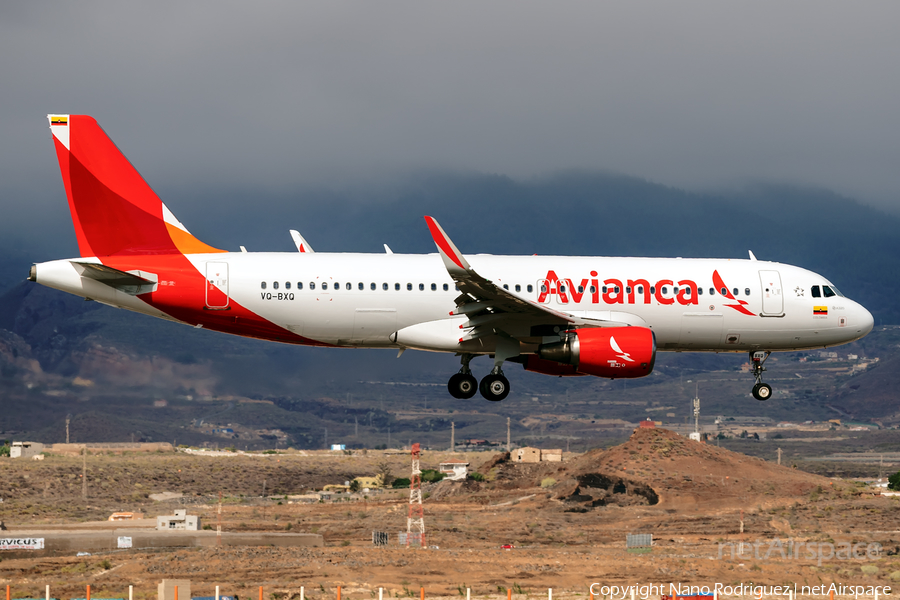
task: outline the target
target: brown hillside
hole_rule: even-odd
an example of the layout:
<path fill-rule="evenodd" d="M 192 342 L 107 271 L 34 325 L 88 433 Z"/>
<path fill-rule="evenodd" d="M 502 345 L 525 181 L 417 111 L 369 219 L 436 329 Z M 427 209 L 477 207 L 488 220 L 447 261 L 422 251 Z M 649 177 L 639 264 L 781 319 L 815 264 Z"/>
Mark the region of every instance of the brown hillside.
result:
<path fill-rule="evenodd" d="M 835 490 L 831 480 L 734 452 L 708 444 L 695 442 L 669 430 L 658 429 L 638 429 L 626 443 L 604 450 L 594 450 L 565 463 L 513 464 L 506 463 L 499 467 L 498 480 L 509 487 L 525 487 L 543 484 L 550 487 L 556 497 L 570 504 L 570 510 L 579 512 L 606 505 L 652 505 L 662 509 L 700 510 L 721 509 L 778 504 L 807 497 L 811 494 L 830 493 Z"/>

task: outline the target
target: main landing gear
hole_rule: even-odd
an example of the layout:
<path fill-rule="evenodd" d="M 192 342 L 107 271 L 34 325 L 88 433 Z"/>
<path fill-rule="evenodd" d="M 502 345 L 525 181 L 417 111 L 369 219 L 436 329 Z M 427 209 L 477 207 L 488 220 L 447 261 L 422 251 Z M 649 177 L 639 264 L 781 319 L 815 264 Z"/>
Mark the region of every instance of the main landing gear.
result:
<path fill-rule="evenodd" d="M 448 383 L 448 389 L 450 393 L 454 398 L 463 399 L 468 399 L 475 395 L 478 388 L 478 383 L 475 377 L 471 373 L 469 366 L 469 362 L 474 356 L 470 354 L 463 354 L 461 360 L 462 366 L 459 372 L 451 377 Z"/>
<path fill-rule="evenodd" d="M 765 370 L 764 364 L 771 353 L 770 351 L 750 351 L 750 359 L 754 376 L 756 380 L 756 384 L 752 387 L 752 393 L 755 398 L 760 401 L 766 401 L 772 396 L 772 387 L 768 384 L 762 382 L 762 374 Z"/>
<path fill-rule="evenodd" d="M 471 373 L 468 364 L 473 356 L 465 353 L 462 357 L 462 367 L 460 371 L 452 376 L 448 383 L 448 389 L 453 398 L 466 399 L 473 397 L 478 390 L 484 398 L 493 401 L 500 401 L 508 396 L 510 389 L 509 381 L 497 367 L 489 374 L 482 378 L 480 385 L 476 379 Z"/>

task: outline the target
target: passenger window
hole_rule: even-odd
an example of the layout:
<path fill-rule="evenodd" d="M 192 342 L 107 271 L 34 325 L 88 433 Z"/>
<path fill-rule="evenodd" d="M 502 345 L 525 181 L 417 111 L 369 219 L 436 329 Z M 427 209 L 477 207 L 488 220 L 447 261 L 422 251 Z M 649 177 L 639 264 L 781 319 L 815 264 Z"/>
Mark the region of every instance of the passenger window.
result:
<path fill-rule="evenodd" d="M 822 287 L 823 294 L 826 298 L 835 296 L 836 295 L 834 291 L 832 290 L 830 286 L 824 285 Z"/>
<path fill-rule="evenodd" d="M 349 282 L 347 282 L 345 286 L 346 288 L 346 290 L 351 291 L 352 289 L 352 284 Z"/>
<path fill-rule="evenodd" d="M 583 294 L 584 292 L 584 286 L 580 285 L 578 287 L 578 293 Z"/>
<path fill-rule="evenodd" d="M 314 290 L 316 289 L 316 285 L 315 282 L 310 282 L 309 287 L 310 290 Z"/>
<path fill-rule="evenodd" d="M 361 291 L 363 291 L 365 286 L 363 282 L 359 282 L 358 285 L 358 289 Z"/>
<path fill-rule="evenodd" d="M 627 294 L 631 294 L 632 292 L 632 288 L 630 286 L 626 286 L 626 292 Z"/>
<path fill-rule="evenodd" d="M 596 287 L 594 286 L 590 286 L 590 293 L 592 294 L 596 293 Z"/>
<path fill-rule="evenodd" d="M 388 291 L 389 287 L 389 285 L 388 283 L 384 283 L 383 282 L 382 287 L 384 291 Z"/>
<path fill-rule="evenodd" d="M 713 288 L 709 288 L 709 294 L 710 296 L 714 296 L 715 294 L 715 289 Z"/>
<path fill-rule="evenodd" d="M 303 283 L 301 282 L 297 282 L 297 286 L 296 286 L 298 290 L 302 290 L 303 288 Z"/>
<path fill-rule="evenodd" d="M 745 288 L 745 296 L 750 296 L 751 292 L 750 288 Z"/>
<path fill-rule="evenodd" d="M 664 295 L 668 293 L 668 288 L 665 286 L 664 285 L 661 289 L 661 295 L 662 293 Z"/>
<path fill-rule="evenodd" d="M 814 298 L 818 298 L 821 296 L 820 289 L 818 285 L 814 285 L 811 289 L 811 296 Z"/>
<path fill-rule="evenodd" d="M 449 291 L 449 285 L 445 283 L 442 287 L 443 287 L 443 291 Z"/>
<path fill-rule="evenodd" d="M 431 291 L 436 291 L 437 289 L 437 287 L 435 283 L 432 283 L 431 286 Z"/>
<path fill-rule="evenodd" d="M 725 296 L 729 295 L 728 294 L 727 288 L 723 287 L 720 291 L 721 291 L 721 295 Z"/>
<path fill-rule="evenodd" d="M 336 282 L 335 282 L 333 287 L 335 291 L 336 290 L 340 290 L 340 284 Z"/>
<path fill-rule="evenodd" d="M 261 289 L 265 290 L 267 287 L 267 285 L 265 281 L 264 281 L 262 282 L 261 283 Z"/>
<path fill-rule="evenodd" d="M 656 286 L 650 286 L 650 293 L 651 295 L 655 295 L 656 292 L 655 287 Z"/>
<path fill-rule="evenodd" d="M 533 292 L 533 286 L 530 284 L 528 284 L 526 289 L 528 290 L 526 291 L 530 293 Z"/>
<path fill-rule="evenodd" d="M 289 290 L 290 288 L 291 290 L 291 283 L 289 282 L 285 282 L 285 289 Z"/>
<path fill-rule="evenodd" d="M 559 288 L 559 292 L 561 293 L 565 293 L 566 291 L 566 286 L 564 285 L 560 285 Z"/>
<path fill-rule="evenodd" d="M 459 291 L 459 289 L 458 285 L 455 284 L 454 286 L 456 291 Z"/>
<path fill-rule="evenodd" d="M 679 291 L 679 288 L 677 287 L 673 287 L 673 294 L 677 295 Z"/>
<path fill-rule="evenodd" d="M 504 284 L 503 287 L 504 289 L 508 291 L 509 289 L 509 288 L 508 284 Z"/>
<path fill-rule="evenodd" d="M 703 289 L 698 287 L 697 293 L 698 291 L 698 296 L 701 295 L 703 295 Z"/>
<path fill-rule="evenodd" d="M 277 290 L 278 288 L 279 290 L 279 284 L 276 280 L 274 283 L 273 281 L 273 289 Z"/>
<path fill-rule="evenodd" d="M 407 289 L 408 291 L 412 291 L 413 289 L 413 284 L 409 283 L 407 283 Z"/>
<path fill-rule="evenodd" d="M 376 289 L 376 285 L 373 281 L 371 284 L 370 282 L 370 290 L 375 291 Z"/>
<path fill-rule="evenodd" d="M 401 289 L 401 285 L 399 283 L 395 283 L 394 286 L 395 291 L 399 291 Z"/>
<path fill-rule="evenodd" d="M 643 294 L 644 292 L 643 286 L 641 285 L 639 286 L 637 286 L 636 290 L 638 294 Z"/>
<path fill-rule="evenodd" d="M 546 285 L 542 284 L 540 287 L 540 289 L 541 293 L 545 293 L 547 292 L 547 288 Z"/>
<path fill-rule="evenodd" d="M 515 287 L 515 291 L 517 292 L 521 292 L 521 286 L 520 284 L 516 284 Z"/>
<path fill-rule="evenodd" d="M 739 294 L 739 290 L 738 288 L 734 288 L 733 290 L 733 294 L 734 296 L 738 296 Z"/>
<path fill-rule="evenodd" d="M 602 286 L 602 291 L 603 293 L 607 293 L 607 286 Z"/>
<path fill-rule="evenodd" d="M 614 288 L 614 292 L 617 294 L 621 293 L 620 292 L 620 290 L 619 286 L 615 286 Z"/>

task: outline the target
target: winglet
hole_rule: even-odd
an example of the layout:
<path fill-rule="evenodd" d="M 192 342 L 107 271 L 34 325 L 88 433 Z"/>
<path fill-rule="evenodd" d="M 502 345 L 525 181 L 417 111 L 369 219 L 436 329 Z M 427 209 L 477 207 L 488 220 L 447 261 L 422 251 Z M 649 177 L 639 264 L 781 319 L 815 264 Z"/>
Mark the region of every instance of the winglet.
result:
<path fill-rule="evenodd" d="M 303 253 L 314 253 L 313 249 L 297 230 L 290 230 L 290 234 L 294 243 L 297 248 L 298 252 Z"/>
<path fill-rule="evenodd" d="M 426 222 L 443 261 L 447 269 L 451 276 L 464 274 L 471 269 L 469 264 L 435 219 L 429 216 L 424 216 Z"/>
<path fill-rule="evenodd" d="M 752 250 L 748 250 L 749 254 L 749 260 L 753 261 L 757 261 L 757 259 Z"/>

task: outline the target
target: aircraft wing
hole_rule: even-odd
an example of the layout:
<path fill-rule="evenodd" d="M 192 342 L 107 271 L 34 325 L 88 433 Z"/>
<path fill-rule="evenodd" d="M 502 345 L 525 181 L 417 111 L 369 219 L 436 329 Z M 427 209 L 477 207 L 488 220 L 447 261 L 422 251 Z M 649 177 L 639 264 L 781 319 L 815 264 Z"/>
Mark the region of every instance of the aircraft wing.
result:
<path fill-rule="evenodd" d="M 462 327 L 471 331 L 461 339 L 475 339 L 494 333 L 495 328 L 515 337 L 532 337 L 544 335 L 534 329 L 546 325 L 551 332 L 554 325 L 564 329 L 571 327 L 595 327 L 626 326 L 626 323 L 578 317 L 517 296 L 482 276 L 475 271 L 435 219 L 429 216 L 424 217 L 445 266 L 462 294 L 456 300 L 457 307 L 451 314 L 464 314 L 470 318 Z"/>

